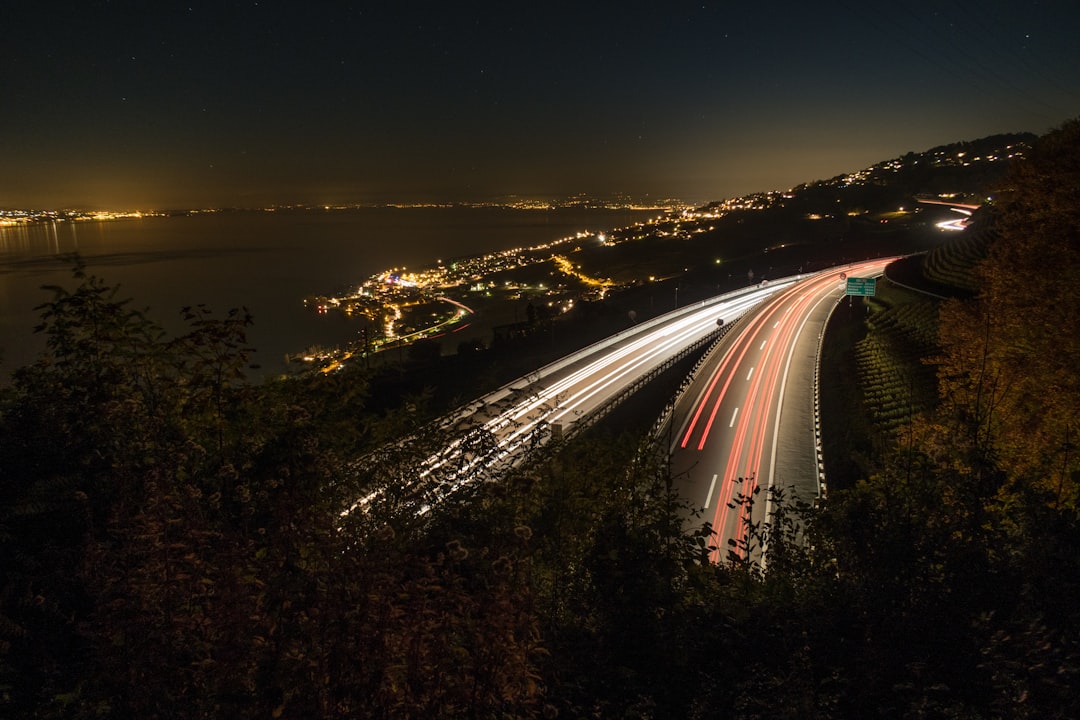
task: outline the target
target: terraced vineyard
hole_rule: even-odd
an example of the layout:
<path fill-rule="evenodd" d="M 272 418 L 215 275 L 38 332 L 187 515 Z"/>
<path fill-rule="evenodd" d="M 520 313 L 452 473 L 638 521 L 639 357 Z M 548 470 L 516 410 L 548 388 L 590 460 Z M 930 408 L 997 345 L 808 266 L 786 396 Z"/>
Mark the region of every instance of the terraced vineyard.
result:
<path fill-rule="evenodd" d="M 902 425 L 910 418 L 932 407 L 936 400 L 936 385 L 935 368 L 923 360 L 936 352 L 938 302 L 919 294 L 884 283 L 879 284 L 879 295 L 869 299 L 869 313 L 866 336 L 855 344 L 855 355 L 859 386 L 863 396 L 864 406 L 872 423 L 880 430 L 891 431 Z"/>
<path fill-rule="evenodd" d="M 922 275 L 933 283 L 954 287 L 966 292 L 973 293 L 977 291 L 978 285 L 974 270 L 977 264 L 986 257 L 987 249 L 995 239 L 995 231 L 988 222 L 977 220 L 974 224 L 963 232 L 955 235 L 950 241 L 930 251 L 924 259 L 922 266 Z"/>

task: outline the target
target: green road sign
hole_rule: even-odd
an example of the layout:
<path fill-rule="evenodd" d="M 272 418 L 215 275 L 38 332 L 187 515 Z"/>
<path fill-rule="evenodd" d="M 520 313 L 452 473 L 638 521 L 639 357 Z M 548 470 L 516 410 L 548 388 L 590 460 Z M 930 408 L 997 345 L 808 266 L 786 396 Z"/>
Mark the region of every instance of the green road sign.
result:
<path fill-rule="evenodd" d="M 876 278 L 860 278 L 850 277 L 846 279 L 846 295 L 863 296 L 874 296 L 876 293 Z"/>

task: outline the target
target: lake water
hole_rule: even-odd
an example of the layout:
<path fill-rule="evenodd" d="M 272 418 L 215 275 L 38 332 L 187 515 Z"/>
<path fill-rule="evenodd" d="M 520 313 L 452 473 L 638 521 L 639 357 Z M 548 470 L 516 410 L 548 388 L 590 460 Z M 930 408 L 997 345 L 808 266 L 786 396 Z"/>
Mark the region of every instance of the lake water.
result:
<path fill-rule="evenodd" d="M 172 334 L 184 330 L 179 308 L 202 303 L 223 314 L 228 308 L 246 306 L 256 318 L 248 337 L 264 373 L 281 372 L 285 355 L 316 345 L 335 345 L 355 337 L 357 328 L 340 314 L 317 315 L 303 308 L 303 298 L 313 294 L 331 294 L 391 267 L 417 268 L 452 258 L 545 243 L 584 230 L 608 230 L 656 216 L 658 212 L 572 209 L 520 210 L 501 208 L 366 208 L 353 210 L 204 213 L 184 216 L 0 227 L 0 381 L 14 369 L 35 359 L 44 347 L 43 338 L 32 331 L 39 317 L 34 308 L 52 297 L 40 287 L 51 284 L 73 286 L 69 254 L 77 252 L 85 259 L 89 272 L 120 288 L 120 297 L 126 297 Z"/>

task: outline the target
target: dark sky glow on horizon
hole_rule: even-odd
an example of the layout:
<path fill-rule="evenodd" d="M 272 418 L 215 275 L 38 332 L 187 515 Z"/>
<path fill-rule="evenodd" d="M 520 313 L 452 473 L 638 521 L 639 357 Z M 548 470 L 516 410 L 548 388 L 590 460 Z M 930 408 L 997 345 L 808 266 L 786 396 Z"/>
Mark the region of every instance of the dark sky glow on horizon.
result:
<path fill-rule="evenodd" d="M 618 5 L 425 4 L 285 2 L 58 2 L 14 0 L 2 12 L 5 33 L 0 52 L 0 207 L 166 208 L 311 203 L 483 200 L 507 196 L 563 196 L 578 193 L 708 201 L 825 178 L 906 153 L 1003 132 L 1044 132 L 1080 114 L 1080 4 L 1073 0 L 889 2 L 662 3 L 647 11 Z"/>

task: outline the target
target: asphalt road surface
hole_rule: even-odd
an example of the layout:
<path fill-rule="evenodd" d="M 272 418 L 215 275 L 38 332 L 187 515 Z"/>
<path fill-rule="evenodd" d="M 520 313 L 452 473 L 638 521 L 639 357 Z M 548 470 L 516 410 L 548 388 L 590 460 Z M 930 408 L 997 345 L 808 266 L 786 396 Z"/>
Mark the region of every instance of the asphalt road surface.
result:
<path fill-rule="evenodd" d="M 720 561 L 747 540 L 747 522 L 760 523 L 772 515 L 769 488 L 781 489 L 786 497 L 812 501 L 820 492 L 815 424 L 815 379 L 820 337 L 832 308 L 845 294 L 846 278 L 878 276 L 891 258 L 836 268 L 804 279 L 776 294 L 748 313 L 709 356 L 675 406 L 670 427 L 671 470 L 676 489 L 703 512 L 694 522 L 709 521 L 717 535 L 713 561 Z M 753 504 L 739 501 L 752 496 Z"/>

